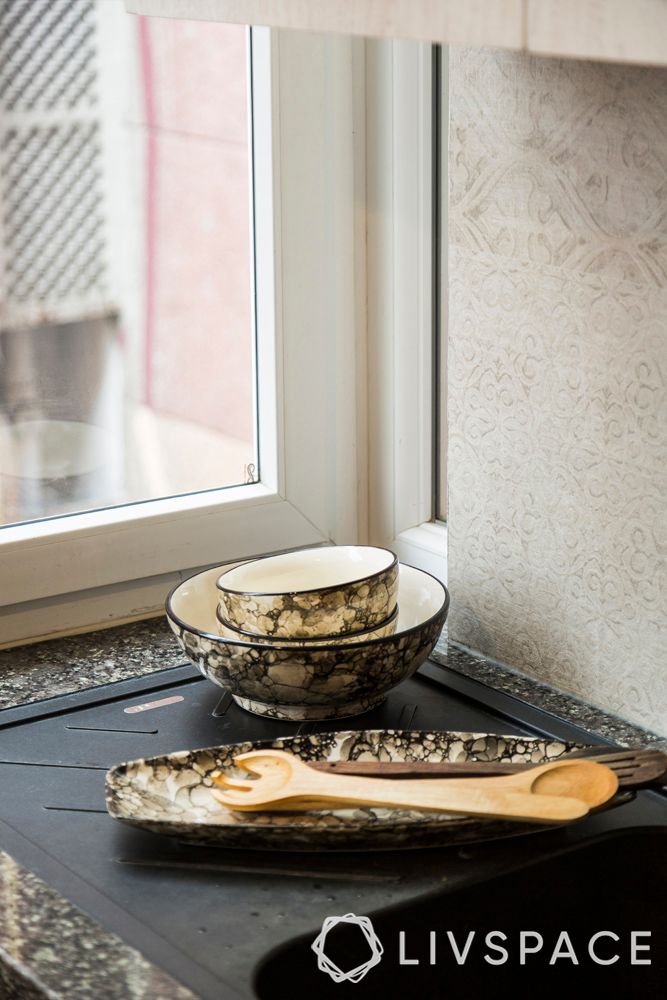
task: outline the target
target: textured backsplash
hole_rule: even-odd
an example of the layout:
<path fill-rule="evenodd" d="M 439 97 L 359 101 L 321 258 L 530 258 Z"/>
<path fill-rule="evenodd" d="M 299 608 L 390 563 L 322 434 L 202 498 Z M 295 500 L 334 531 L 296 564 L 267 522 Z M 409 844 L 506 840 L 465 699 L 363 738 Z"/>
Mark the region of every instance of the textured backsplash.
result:
<path fill-rule="evenodd" d="M 667 396 L 667 70 L 553 60 L 482 50 L 450 50 L 449 413 L 449 575 L 452 597 L 450 636 L 639 723 L 667 734 Z"/>

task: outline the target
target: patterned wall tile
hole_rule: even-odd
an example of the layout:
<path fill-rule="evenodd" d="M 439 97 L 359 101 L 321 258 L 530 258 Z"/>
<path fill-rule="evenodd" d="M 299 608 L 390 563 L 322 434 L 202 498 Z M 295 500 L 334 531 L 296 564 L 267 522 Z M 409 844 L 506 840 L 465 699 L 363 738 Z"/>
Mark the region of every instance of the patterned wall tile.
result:
<path fill-rule="evenodd" d="M 450 141 L 449 558 L 452 599 L 450 634 L 463 642 L 647 726 L 667 732 L 667 429 L 667 74 L 663 71 L 587 64 L 484 51 L 460 50 L 450 53 Z"/>
<path fill-rule="evenodd" d="M 641 69 L 538 58 L 480 50 L 455 50 L 451 59 L 451 241 L 457 245 L 528 261 L 664 287 L 667 282 L 667 76 L 665 70 Z"/>

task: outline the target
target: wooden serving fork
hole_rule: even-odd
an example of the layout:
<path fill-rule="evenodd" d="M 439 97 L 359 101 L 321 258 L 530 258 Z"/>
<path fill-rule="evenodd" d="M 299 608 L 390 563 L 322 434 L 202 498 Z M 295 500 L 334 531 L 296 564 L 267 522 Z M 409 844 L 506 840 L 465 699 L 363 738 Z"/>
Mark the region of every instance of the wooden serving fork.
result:
<path fill-rule="evenodd" d="M 519 774 L 472 779 L 389 780 L 318 772 L 296 757 L 281 750 L 265 749 L 238 755 L 234 762 L 255 777 L 245 780 L 218 771 L 211 775 L 217 786 L 212 792 L 219 802 L 236 811 L 299 811 L 366 806 L 412 809 L 544 823 L 560 823 L 585 816 L 591 808 L 606 802 L 616 792 L 618 783 L 615 775 L 603 765 L 585 760 L 558 761 L 525 770 Z"/>

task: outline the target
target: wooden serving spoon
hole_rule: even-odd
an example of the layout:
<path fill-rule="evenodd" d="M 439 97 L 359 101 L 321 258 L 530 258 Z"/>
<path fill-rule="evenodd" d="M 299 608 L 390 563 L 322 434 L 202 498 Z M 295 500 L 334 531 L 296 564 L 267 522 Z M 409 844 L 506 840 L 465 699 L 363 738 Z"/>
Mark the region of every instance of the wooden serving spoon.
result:
<path fill-rule="evenodd" d="M 298 758 L 284 751 L 267 749 L 237 755 L 234 762 L 256 777 L 247 781 L 218 772 L 210 775 L 219 787 L 211 792 L 224 805 L 239 811 L 299 811 L 366 806 L 412 809 L 508 819 L 531 822 L 560 823 L 585 816 L 591 807 L 598 806 L 613 796 L 618 784 L 616 776 L 605 766 L 584 760 L 560 761 L 529 769 L 519 774 L 492 778 L 391 780 L 327 774 L 316 771 Z"/>

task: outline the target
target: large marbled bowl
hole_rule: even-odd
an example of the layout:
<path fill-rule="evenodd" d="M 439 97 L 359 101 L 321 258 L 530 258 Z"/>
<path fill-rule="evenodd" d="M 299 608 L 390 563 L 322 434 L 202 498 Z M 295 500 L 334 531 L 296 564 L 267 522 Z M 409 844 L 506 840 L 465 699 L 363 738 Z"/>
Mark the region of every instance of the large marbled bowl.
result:
<path fill-rule="evenodd" d="M 549 828 L 522 822 L 374 807 L 320 810 L 304 813 L 272 812 L 236 812 L 225 807 L 211 794 L 211 772 L 221 770 L 248 777 L 233 764 L 235 755 L 264 746 L 288 751 L 305 760 L 456 761 L 500 761 L 542 764 L 583 746 L 542 737 L 489 735 L 484 733 L 388 730 L 364 730 L 282 737 L 272 741 L 246 742 L 137 760 L 115 766 L 106 776 L 107 809 L 118 820 L 181 840 L 240 848 L 296 851 L 319 850 L 369 850 L 428 847 L 511 836 Z"/>
<path fill-rule="evenodd" d="M 364 545 L 346 545 L 307 548 L 247 561 L 222 573 L 218 579 L 219 616 L 223 622 L 248 635 L 282 639 L 320 639 L 367 631 L 385 622 L 394 611 L 397 601 L 398 560 L 394 552 L 384 548 Z"/>
<path fill-rule="evenodd" d="M 312 720 L 342 718 L 368 711 L 383 701 L 389 691 L 414 673 L 432 651 L 445 621 L 449 605 L 449 595 L 445 587 L 431 575 L 415 568 L 401 565 L 398 576 L 398 617 L 393 634 L 359 642 L 310 645 L 299 648 L 276 641 L 270 645 L 241 637 L 234 639 L 218 634 L 216 580 L 221 570 L 215 568 L 196 575 L 173 589 L 166 601 L 166 613 L 171 628 L 185 653 L 204 676 L 229 691 L 238 705 L 255 714 L 286 720 Z"/>

